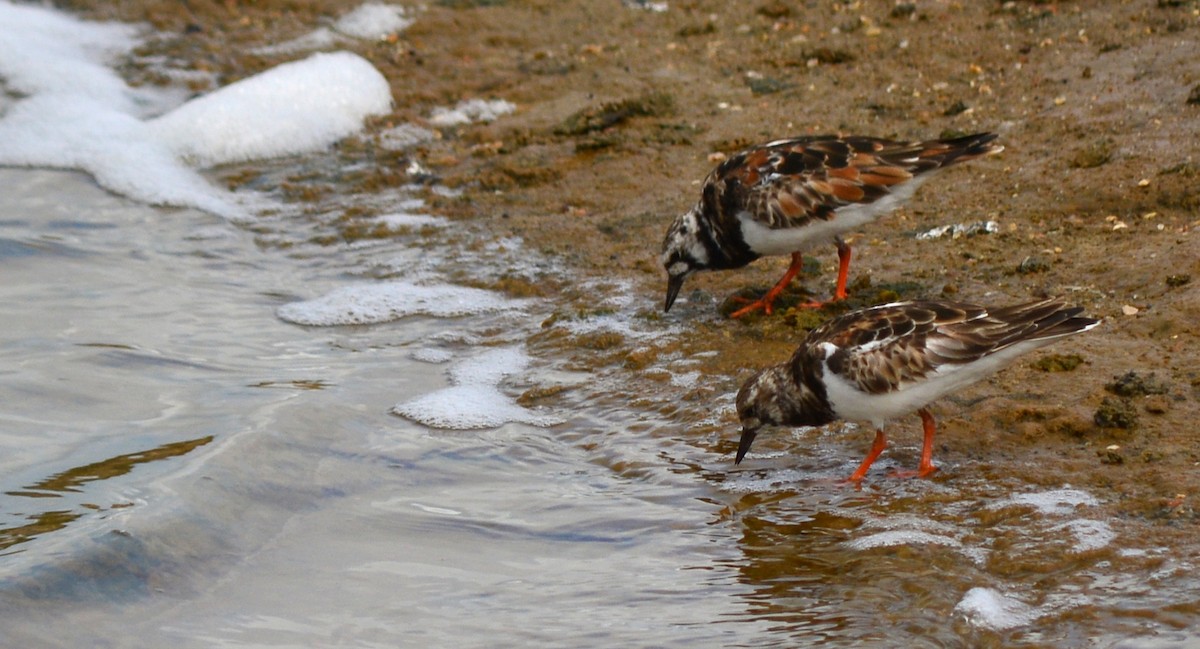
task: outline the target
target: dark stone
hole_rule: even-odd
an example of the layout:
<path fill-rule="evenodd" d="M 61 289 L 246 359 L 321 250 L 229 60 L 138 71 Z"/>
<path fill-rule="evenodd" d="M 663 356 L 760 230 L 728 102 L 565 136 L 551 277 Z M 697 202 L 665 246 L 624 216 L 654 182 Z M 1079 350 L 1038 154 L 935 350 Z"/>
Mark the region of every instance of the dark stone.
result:
<path fill-rule="evenodd" d="M 1133 429 L 1138 423 L 1138 413 L 1128 399 L 1105 397 L 1101 405 L 1094 414 L 1094 420 L 1097 426 L 1105 428 Z"/>
<path fill-rule="evenodd" d="M 1133 397 L 1154 394 L 1166 394 L 1170 386 L 1165 382 L 1158 380 L 1153 373 L 1143 376 L 1132 370 L 1125 374 L 1114 378 L 1114 380 L 1105 386 L 1105 389 L 1114 394 L 1124 397 Z"/>

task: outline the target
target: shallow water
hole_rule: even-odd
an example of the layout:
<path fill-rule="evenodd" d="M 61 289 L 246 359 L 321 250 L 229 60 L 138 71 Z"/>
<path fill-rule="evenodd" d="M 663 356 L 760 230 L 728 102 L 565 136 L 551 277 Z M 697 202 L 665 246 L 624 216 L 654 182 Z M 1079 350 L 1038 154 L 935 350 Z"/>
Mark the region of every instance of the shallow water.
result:
<path fill-rule="evenodd" d="M 238 225 L 192 210 L 151 208 L 107 193 L 78 173 L 0 169 L 0 628 L 5 646 L 220 647 L 307 646 L 656 646 L 1171 647 L 1200 645 L 1199 547 L 1186 529 L 1160 521 L 1114 519 L 1105 506 L 1122 497 L 1046 478 L 1034 485 L 1014 476 L 1012 460 L 1000 458 L 949 464 L 933 480 L 904 480 L 887 473 L 913 464 L 916 440 L 902 432 L 859 491 L 839 482 L 858 463 L 871 435 L 850 425 L 772 433 L 740 468 L 731 463 L 731 393 L 702 391 L 718 380 L 698 373 L 696 359 L 665 355 L 656 368 L 670 375 L 656 391 L 632 394 L 623 368 L 556 357 L 534 341 L 544 332 L 619 333 L 629 341 L 682 334 L 696 313 L 678 309 L 661 322 L 636 316 L 659 299 L 618 284 L 580 280 L 604 308 L 590 317 L 545 324 L 556 304 L 482 296 L 445 283 L 457 274 L 533 273 L 554 267 L 516 243 L 471 245 L 470 226 L 429 218 L 393 218 L 398 235 L 377 241 L 318 246 L 308 241 L 333 229 L 319 218 L 282 213 Z M 569 388 L 542 407 L 518 407 L 514 395 L 542 385 Z M 377 308 L 336 327 L 345 291 Z M 451 298 L 487 308 L 443 308 Z M 307 159 L 306 173 L 333 163 Z"/>
<path fill-rule="evenodd" d="M 504 384 L 502 395 L 545 380 L 573 385 L 549 428 L 509 423 L 465 432 L 432 429 L 389 413 L 393 406 L 450 387 L 455 371 L 496 349 L 519 348 L 550 310 L 537 302 L 490 314 L 440 318 L 417 315 L 366 326 L 300 327 L 276 317 L 278 306 L 363 280 L 354 270 L 403 252 L 404 237 L 373 247 L 323 252 L 258 246 L 250 232 L 199 212 L 147 208 L 107 194 L 76 173 L 0 169 L 3 255 L 4 483 L 0 596 L 6 637 L 26 646 L 514 646 L 788 646 L 822 640 L 832 645 L 917 646 L 1179 646 L 1196 640 L 1195 550 L 1145 522 L 1113 520 L 1103 512 L 1104 493 L 1022 484 L 994 467 L 956 467 L 950 479 L 908 480 L 873 475 L 861 492 L 837 482 L 857 461 L 863 434 L 852 427 L 795 431 L 788 456 L 762 449 L 738 469 L 710 446 L 726 433 L 720 425 L 686 429 L 655 413 L 684 387 L 667 382 L 660 394 L 628 396 L 617 371 L 571 372 L 553 358 L 539 358 Z M 914 454 L 903 437 L 879 466 L 900 466 Z M 681 384 L 695 383 L 686 358 L 673 360 Z M 606 317 L 635 329 L 620 307 Z"/>
<path fill-rule="evenodd" d="M 737 547 L 721 543 L 723 530 L 707 525 L 713 506 L 697 500 L 702 485 L 670 479 L 632 480 L 611 470 L 583 445 L 560 441 L 557 430 L 513 424 L 471 432 L 435 431 L 388 413 L 393 404 L 447 385 L 447 365 L 412 360 L 414 350 L 436 347 L 467 359 L 485 351 L 458 338 L 499 344 L 514 336 L 488 332 L 515 324 L 510 314 L 441 319 L 416 316 L 368 327 L 303 328 L 279 320 L 274 310 L 310 277 L 337 274 L 337 265 L 360 263 L 262 251 L 246 232 L 199 212 L 147 208 L 104 193 L 79 174 L 0 169 L 5 259 L 4 306 L 4 554 L 0 572 L 6 635 L 34 645 L 222 646 L 427 641 L 432 645 L 496 646 L 497 624 L 512 645 L 642 641 L 659 644 L 733 634 L 707 622 L 734 612 L 736 600 L 712 597 L 713 591 L 740 591 L 735 571 L 715 568 L 715 557 L 732 563 Z M 571 428 L 620 428 L 621 422 L 581 413 Z M 76 624 L 46 626 L 66 616 Z"/>

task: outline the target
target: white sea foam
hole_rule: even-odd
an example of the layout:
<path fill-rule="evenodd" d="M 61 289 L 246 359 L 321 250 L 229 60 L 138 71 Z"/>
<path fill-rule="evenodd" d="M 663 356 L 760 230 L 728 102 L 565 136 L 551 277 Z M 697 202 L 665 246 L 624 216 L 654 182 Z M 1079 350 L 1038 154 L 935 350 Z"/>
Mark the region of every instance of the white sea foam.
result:
<path fill-rule="evenodd" d="M 637 316 L 639 312 L 656 307 L 655 303 L 648 301 L 632 282 L 621 280 L 611 281 L 584 281 L 580 287 L 594 296 L 594 304 L 604 312 L 580 318 L 566 318 L 554 323 L 575 335 L 583 335 L 599 332 L 617 333 L 631 341 L 646 342 L 669 338 L 684 332 L 683 326 L 661 322 L 651 324 Z"/>
<path fill-rule="evenodd" d="M 699 371 L 687 371 L 689 372 L 677 373 L 670 375 L 670 382 L 672 386 L 688 389 L 693 388 L 698 384 L 701 374 Z"/>
<path fill-rule="evenodd" d="M 437 317 L 453 317 L 518 309 L 521 301 L 508 299 L 494 292 L 474 288 L 448 285 L 419 285 L 401 281 L 384 283 L 371 283 L 341 287 L 319 298 L 286 304 L 278 308 L 277 315 L 282 319 L 296 324 L 313 326 L 361 325 L 391 321 L 413 315 L 427 315 Z"/>
<path fill-rule="evenodd" d="M 390 4 L 366 3 L 341 16 L 330 27 L 321 27 L 300 37 L 281 43 L 255 48 L 254 53 L 272 55 L 323 49 L 354 40 L 380 40 L 409 27 L 414 21 L 403 6 Z"/>
<path fill-rule="evenodd" d="M 314 55 L 304 60 L 281 65 L 193 100 L 150 122 L 151 133 L 175 154 L 204 166 L 318 150 L 360 130 L 365 117 L 390 111 L 391 93 L 387 80 L 366 60 L 348 51 Z"/>
<path fill-rule="evenodd" d="M 440 126 L 450 126 L 479 121 L 488 122 L 493 121 L 499 117 L 514 112 L 516 108 L 515 104 L 502 100 L 490 100 L 472 99 L 461 101 L 453 108 L 438 107 L 433 110 L 429 119 L 430 123 Z"/>
<path fill-rule="evenodd" d="M 1055 528 L 1057 530 L 1067 530 L 1075 537 L 1076 543 L 1073 549 L 1079 553 L 1106 547 L 1116 538 L 1116 533 L 1108 523 L 1103 521 L 1086 519 L 1078 519 L 1069 521 Z"/>
<path fill-rule="evenodd" d="M 39 7 L 17 5 L 0 0 L 0 75 L 14 97 L 0 118 L 0 165 L 82 169 L 108 190 L 151 204 L 193 207 L 229 217 L 246 217 L 252 202 L 211 184 L 183 161 L 184 157 L 201 165 L 289 154 L 318 149 L 361 128 L 363 116 L 389 110 L 391 99 L 387 81 L 366 61 L 348 52 L 322 55 L 273 69 L 191 101 L 156 119 L 144 121 L 152 112 L 166 109 L 179 93 L 130 88 L 107 64 L 125 56 L 137 45 L 137 29 L 124 25 L 85 22 Z"/>
<path fill-rule="evenodd" d="M 1024 505 L 1033 507 L 1039 512 L 1046 515 L 1065 515 L 1073 513 L 1079 506 L 1094 506 L 1099 504 L 1098 500 L 1090 494 L 1076 489 L 1064 488 L 1049 491 L 1017 494 L 990 504 L 989 508 L 996 509 L 1014 505 Z"/>
<path fill-rule="evenodd" d="M 907 530 L 914 529 L 928 531 L 934 531 L 951 534 L 958 528 L 952 524 L 926 517 L 908 514 L 894 514 L 885 517 L 871 518 L 866 519 L 860 529 L 901 530 Z"/>
<path fill-rule="evenodd" d="M 955 611 L 965 616 L 970 623 L 976 626 L 996 631 L 1001 631 L 1030 624 L 1041 616 L 1037 609 L 990 588 L 976 587 L 970 589 L 955 607 Z"/>
<path fill-rule="evenodd" d="M 909 546 L 922 544 L 931 545 L 941 545 L 958 548 L 962 545 L 960 541 L 951 537 L 928 533 L 923 531 L 907 529 L 903 530 L 898 529 L 881 532 L 860 538 L 856 538 L 846 542 L 846 546 L 855 550 L 865 550 L 874 548 L 901 545 Z"/>
<path fill-rule="evenodd" d="M 730 472 L 720 486 L 722 490 L 733 493 L 754 493 L 771 492 L 822 477 L 810 471 L 789 468 L 771 471 L 769 475 L 763 476 L 759 472 L 751 470 Z M 752 452 L 747 455 L 748 459 L 761 461 L 782 457 L 786 454 L 782 452 Z M 721 459 L 722 466 L 731 460 Z"/>
<path fill-rule="evenodd" d="M 135 28 L 123 25 L 84 22 L 40 7 L 20 6 L 0 0 L 0 72 L 9 90 L 19 95 L 0 118 L 0 164 L 80 169 L 89 173 L 107 189 L 154 204 L 188 205 L 229 216 L 243 212 L 228 193 L 214 187 L 175 158 L 166 147 L 152 138 L 141 119 L 147 107 L 159 104 L 149 91 L 131 89 L 106 65 L 129 53 L 137 43 Z"/>
<path fill-rule="evenodd" d="M 518 405 L 499 389 L 500 382 L 507 377 L 522 372 L 530 362 L 528 356 L 517 347 L 490 349 L 474 357 L 454 364 L 449 371 L 451 386 L 396 405 L 393 409 L 394 413 L 434 428 L 461 430 L 493 428 L 512 422 L 541 426 L 551 426 L 562 422 L 561 418 L 541 413 Z"/>
<path fill-rule="evenodd" d="M 409 123 L 405 123 L 379 132 L 379 142 L 382 147 L 391 150 L 399 150 L 436 139 L 437 135 L 434 131 Z"/>
<path fill-rule="evenodd" d="M 399 213 L 391 213 L 375 217 L 375 220 L 387 226 L 396 228 L 403 227 L 443 227 L 448 225 L 449 221 L 443 217 L 421 214 Z"/>
<path fill-rule="evenodd" d="M 1064 488 L 1047 491 L 1018 494 L 991 503 L 988 507 L 992 510 L 1016 505 L 1032 507 L 1043 516 L 1066 517 L 1077 514 L 1080 509 L 1099 505 L 1100 501 L 1091 494 L 1073 488 Z M 1117 536 L 1110 523 L 1100 520 L 1076 518 L 1048 528 L 1052 531 L 1068 531 L 1075 540 L 1073 551 L 1084 552 L 1108 546 Z"/>
<path fill-rule="evenodd" d="M 366 3 L 340 17 L 334 24 L 333 29 L 340 33 L 355 38 L 366 40 L 378 40 L 405 29 L 413 23 L 413 19 L 408 16 L 405 8 L 399 5 L 372 3 Z"/>
<path fill-rule="evenodd" d="M 13 4 L 5 0 L 0 0 L 0 75 L 11 92 L 27 96 L 58 93 L 89 97 L 96 101 L 130 113 L 136 110 L 135 94 L 114 71 L 106 66 L 127 53 L 137 44 L 137 28 L 129 25 L 81 21 L 67 15 L 39 7 Z"/>
<path fill-rule="evenodd" d="M 419 361 L 438 364 L 448 362 L 453 359 L 453 353 L 448 350 L 436 348 L 422 348 L 414 350 L 411 354 L 412 359 Z"/>

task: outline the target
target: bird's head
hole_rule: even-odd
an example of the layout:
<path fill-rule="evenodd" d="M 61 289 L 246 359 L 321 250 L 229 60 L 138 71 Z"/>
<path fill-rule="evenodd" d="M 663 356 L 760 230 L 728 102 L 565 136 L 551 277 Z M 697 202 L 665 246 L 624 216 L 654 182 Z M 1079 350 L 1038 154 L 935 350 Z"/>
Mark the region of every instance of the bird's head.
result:
<path fill-rule="evenodd" d="M 676 218 L 668 229 L 662 245 L 661 262 L 668 274 L 668 283 L 664 311 L 669 311 L 676 299 L 686 277 L 697 270 L 708 268 L 709 254 L 701 235 L 698 208 L 693 209 Z"/>
<path fill-rule="evenodd" d="M 784 379 L 782 366 L 776 366 L 759 371 L 745 382 L 739 391 L 736 400 L 737 413 L 742 426 L 742 431 L 734 464 L 739 464 L 749 450 L 759 430 L 764 426 L 782 423 L 783 413 L 778 401 L 779 389 L 779 382 Z"/>

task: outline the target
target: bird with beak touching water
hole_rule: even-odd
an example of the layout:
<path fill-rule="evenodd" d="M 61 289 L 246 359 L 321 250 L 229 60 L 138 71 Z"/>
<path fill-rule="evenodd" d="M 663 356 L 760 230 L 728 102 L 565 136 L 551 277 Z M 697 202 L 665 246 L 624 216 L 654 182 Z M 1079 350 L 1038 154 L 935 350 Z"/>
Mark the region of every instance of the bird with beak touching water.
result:
<path fill-rule="evenodd" d="M 932 451 L 936 424 L 927 407 L 930 402 L 983 379 L 1011 364 L 1021 355 L 1099 325 L 1098 320 L 1081 315 L 1082 309 L 1051 298 L 998 308 L 941 300 L 922 300 L 894 303 L 851 312 L 833 319 L 811 331 L 788 361 L 762 370 L 746 381 L 737 395 L 736 408 L 743 428 L 734 462 L 742 462 L 761 428 L 769 425 L 817 426 L 842 419 L 870 421 L 877 431 L 869 454 L 848 480 L 859 482 L 887 445 L 884 422 L 914 411 L 922 418 L 924 439 L 917 477 L 933 474 Z"/>
<path fill-rule="evenodd" d="M 671 223 L 662 244 L 661 262 L 669 275 L 664 310 L 671 310 L 687 277 L 697 271 L 741 268 L 765 255 L 791 255 L 791 264 L 783 276 L 764 296 L 731 314 L 736 318 L 760 309 L 769 315 L 777 298 L 802 269 L 801 251 L 813 245 L 832 242 L 838 249 L 839 269 L 833 300 L 845 299 L 851 251 L 840 235 L 869 223 L 900 206 L 934 172 L 957 163 L 1000 152 L 1004 148 L 993 143 L 997 136 L 989 133 L 917 142 L 902 142 L 862 136 L 808 136 L 765 143 L 734 154 L 712 170 L 703 183 L 698 203 Z M 805 306 L 821 306 L 818 301 Z"/>

